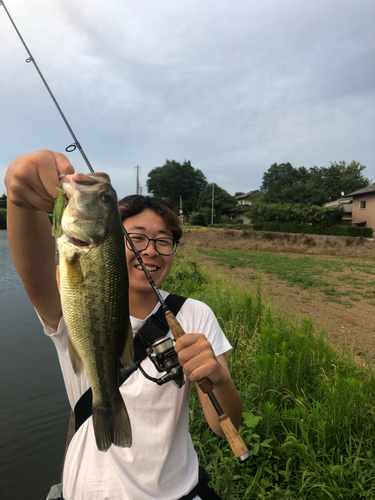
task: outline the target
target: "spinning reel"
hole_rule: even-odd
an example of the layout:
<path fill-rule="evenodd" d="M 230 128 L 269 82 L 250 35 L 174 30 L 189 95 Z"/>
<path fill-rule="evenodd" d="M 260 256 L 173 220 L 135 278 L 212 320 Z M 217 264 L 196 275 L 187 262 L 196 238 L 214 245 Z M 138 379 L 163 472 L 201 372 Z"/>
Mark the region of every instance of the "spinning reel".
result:
<path fill-rule="evenodd" d="M 165 372 L 167 373 L 158 379 L 150 376 L 144 371 L 139 364 L 139 368 L 143 375 L 148 379 L 160 385 L 162 385 L 172 380 L 179 389 L 184 385 L 184 377 L 182 368 L 179 363 L 177 354 L 174 348 L 172 339 L 163 337 L 156 340 L 152 345 L 152 346 L 146 349 L 147 356 L 152 362 L 159 373 Z"/>

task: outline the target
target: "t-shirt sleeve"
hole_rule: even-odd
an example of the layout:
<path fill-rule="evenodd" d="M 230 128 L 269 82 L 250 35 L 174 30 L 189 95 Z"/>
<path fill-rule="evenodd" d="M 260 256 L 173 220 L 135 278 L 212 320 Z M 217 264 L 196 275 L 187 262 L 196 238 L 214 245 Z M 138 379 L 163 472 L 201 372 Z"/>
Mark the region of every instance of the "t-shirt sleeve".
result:
<path fill-rule="evenodd" d="M 189 298 L 183 305 L 180 311 L 177 315 L 177 319 L 186 333 L 203 333 L 211 344 L 214 352 L 216 356 L 223 354 L 227 355 L 232 349 L 232 347 L 221 328 L 215 315 L 209 306 L 202 302 Z"/>
<path fill-rule="evenodd" d="M 56 348 L 57 353 L 64 381 L 70 405 L 73 410 L 75 405 L 81 396 L 90 386 L 90 382 L 85 368 L 80 376 L 78 376 L 74 373 L 68 350 L 68 332 L 64 317 L 62 317 L 56 330 L 52 329 L 37 313 L 39 319 L 44 329 L 44 333 L 52 340 Z"/>
<path fill-rule="evenodd" d="M 63 315 L 60 320 L 58 326 L 56 330 L 49 326 L 39 314 L 36 310 L 35 310 L 39 320 L 43 326 L 44 332 L 53 341 L 58 352 L 64 353 L 68 353 L 68 334 L 66 325 Z"/>

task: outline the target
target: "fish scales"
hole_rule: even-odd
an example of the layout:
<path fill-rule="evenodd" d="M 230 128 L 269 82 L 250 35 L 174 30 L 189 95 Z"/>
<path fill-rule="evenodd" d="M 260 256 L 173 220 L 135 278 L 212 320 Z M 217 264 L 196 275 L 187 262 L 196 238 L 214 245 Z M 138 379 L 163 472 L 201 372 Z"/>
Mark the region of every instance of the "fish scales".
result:
<path fill-rule="evenodd" d="M 63 311 L 69 334 L 69 352 L 74 370 L 78 376 L 81 372 L 83 362 L 89 377 L 93 394 L 93 423 L 98 449 L 105 452 L 112 443 L 118 446 L 131 446 L 131 428 L 125 405 L 118 388 L 118 363 L 120 358 L 125 366 L 130 365 L 133 359 L 133 339 L 129 317 L 128 294 L 128 280 L 123 233 L 117 205 L 117 196 L 104 174 L 75 174 L 64 179 L 63 186 L 68 194 L 69 202 L 62 219 L 63 236 L 58 240 L 60 259 L 60 290 Z M 80 179 L 88 180 L 89 184 L 79 184 Z"/>

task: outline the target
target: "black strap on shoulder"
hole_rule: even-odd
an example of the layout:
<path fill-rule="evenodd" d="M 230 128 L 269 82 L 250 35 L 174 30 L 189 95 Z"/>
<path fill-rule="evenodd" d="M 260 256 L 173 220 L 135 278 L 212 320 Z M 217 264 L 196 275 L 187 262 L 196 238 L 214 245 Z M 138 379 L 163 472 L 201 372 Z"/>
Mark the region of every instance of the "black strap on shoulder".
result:
<path fill-rule="evenodd" d="M 163 308 L 160 306 L 156 313 L 150 316 L 142 328 L 137 333 L 134 338 L 134 362 L 141 362 L 147 355 L 145 349 L 152 346 L 152 345 L 157 339 L 165 337 L 169 330 L 169 327 L 164 315 Z M 170 294 L 165 301 L 170 311 L 176 316 L 186 299 L 187 298 L 178 295 Z"/>
<path fill-rule="evenodd" d="M 136 371 L 139 365 L 147 356 L 146 349 L 152 345 L 156 340 L 165 336 L 169 332 L 169 327 L 164 315 L 163 308 L 160 306 L 156 312 L 148 319 L 143 327 L 139 330 L 134 338 L 134 359 L 132 365 L 126 369 L 121 366 L 119 373 L 119 386 L 121 386 L 134 371 Z M 90 387 L 81 397 L 77 402 L 74 409 L 75 419 L 75 433 L 79 428 L 92 414 L 92 391 Z M 170 311 L 176 316 L 187 298 L 179 295 L 169 294 L 165 300 Z"/>

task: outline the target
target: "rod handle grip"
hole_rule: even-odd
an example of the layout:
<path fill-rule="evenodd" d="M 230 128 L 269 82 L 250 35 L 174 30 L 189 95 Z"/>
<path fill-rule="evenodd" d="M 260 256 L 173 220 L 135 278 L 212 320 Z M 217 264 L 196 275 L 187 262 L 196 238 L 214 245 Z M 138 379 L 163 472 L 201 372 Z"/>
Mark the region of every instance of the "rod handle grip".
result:
<path fill-rule="evenodd" d="M 250 458 L 249 452 L 245 444 L 231 420 L 230 417 L 225 414 L 218 418 L 220 425 L 226 437 L 234 455 L 240 463 L 243 463 Z"/>
<path fill-rule="evenodd" d="M 185 332 L 172 312 L 170 311 L 165 313 L 166 320 L 175 340 L 179 339 L 183 335 L 185 335 Z M 197 381 L 199 387 L 205 394 L 213 389 L 213 384 L 209 379 L 205 378 Z"/>

